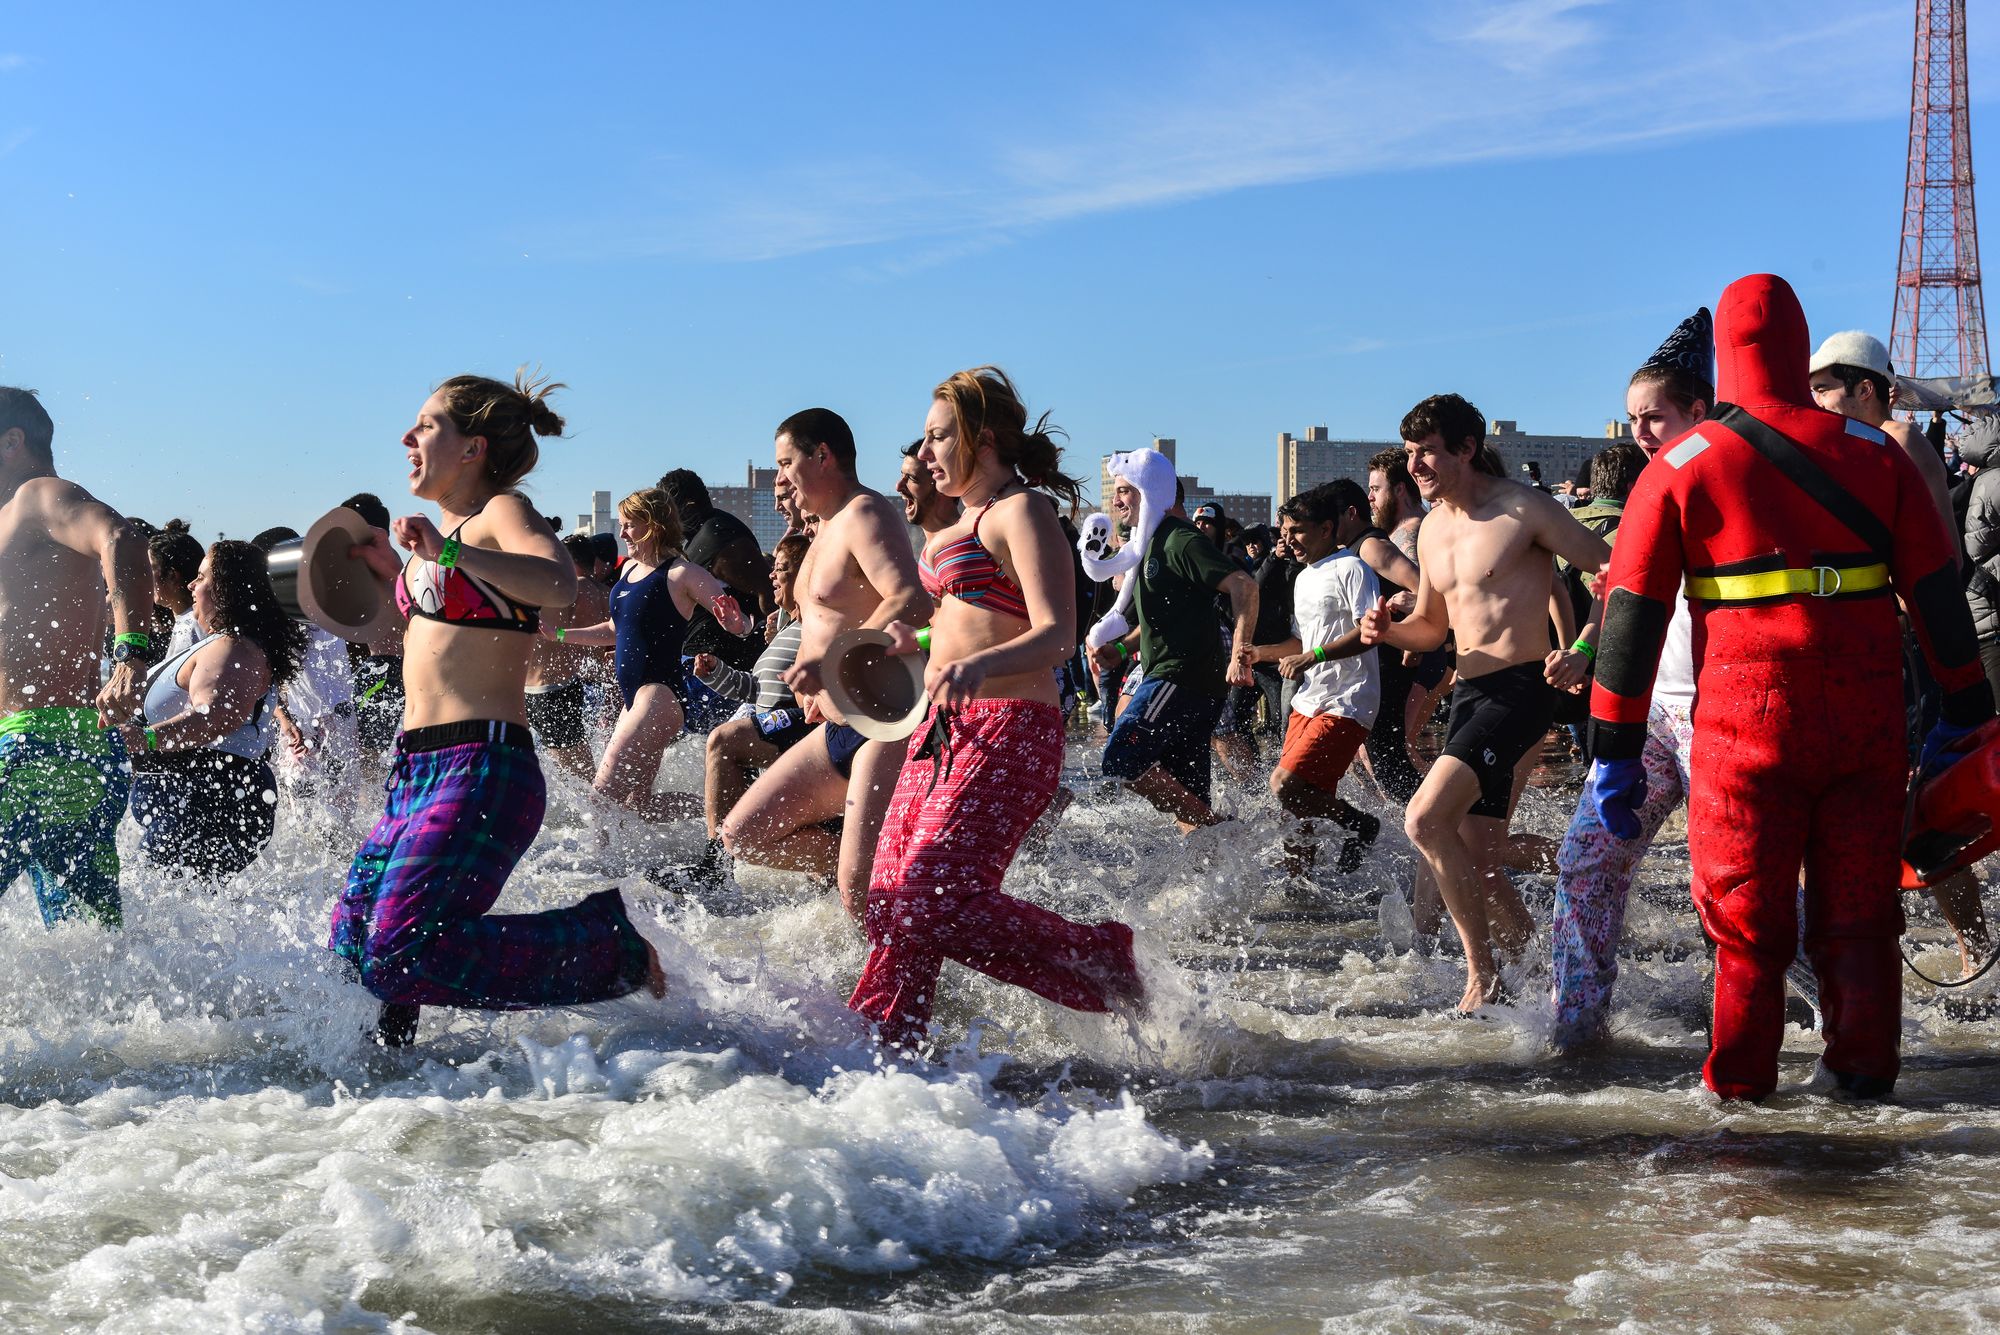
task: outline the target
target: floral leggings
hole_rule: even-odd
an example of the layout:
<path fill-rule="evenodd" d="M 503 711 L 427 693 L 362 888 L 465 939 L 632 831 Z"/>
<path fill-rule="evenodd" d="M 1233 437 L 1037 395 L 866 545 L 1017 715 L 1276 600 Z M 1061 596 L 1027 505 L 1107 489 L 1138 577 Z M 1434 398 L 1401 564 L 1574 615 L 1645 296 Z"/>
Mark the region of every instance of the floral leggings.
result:
<path fill-rule="evenodd" d="M 1581 802 L 1560 848 L 1552 938 L 1555 1016 L 1554 1041 L 1561 1047 L 1602 1033 L 1617 972 L 1617 955 L 1633 873 L 1668 816 L 1687 799 L 1693 726 L 1687 706 L 1655 703 L 1649 713 L 1642 757 L 1647 783 L 1647 794 L 1637 813 L 1642 830 L 1636 840 L 1621 840 L 1603 827 L 1586 801 Z"/>

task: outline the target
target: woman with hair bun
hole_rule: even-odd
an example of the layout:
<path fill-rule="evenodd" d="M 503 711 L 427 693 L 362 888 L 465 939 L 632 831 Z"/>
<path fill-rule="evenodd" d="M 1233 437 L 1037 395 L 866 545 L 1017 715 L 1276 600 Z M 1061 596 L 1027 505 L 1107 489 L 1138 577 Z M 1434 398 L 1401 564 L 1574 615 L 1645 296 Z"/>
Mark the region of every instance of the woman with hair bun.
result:
<path fill-rule="evenodd" d="M 1031 428 L 1017 391 L 1003 371 L 990 366 L 957 373 L 936 388 L 917 456 L 943 493 L 963 502 L 960 520 L 932 536 L 918 560 L 924 587 L 936 602 L 924 682 L 932 712 L 912 737 L 875 856 L 863 923 L 872 949 L 849 1006 L 874 1023 L 884 1044 L 913 1049 L 927 1030 L 942 960 L 947 957 L 1073 1009 L 1101 1012 L 1143 999 L 1129 927 L 1117 922 L 1080 924 L 1002 893 L 1002 879 L 1023 839 L 1056 792 L 1065 747 L 1057 672 L 1076 647 L 1075 583 L 1070 550 L 1049 495 L 1076 505 L 1082 486 L 1065 472 L 1046 414 Z M 894 621 L 895 654 L 918 651 L 917 632 Z"/>
<path fill-rule="evenodd" d="M 198 573 L 205 554 L 184 520 L 174 519 L 148 538 L 149 559 L 154 578 L 156 605 L 173 615 L 171 634 L 165 657 L 172 657 L 191 646 L 200 635 L 192 608 L 191 586 Z"/>
<path fill-rule="evenodd" d="M 147 858 L 157 865 L 211 879 L 225 878 L 247 867 L 269 842 L 274 828 L 276 780 L 267 759 L 275 732 L 275 692 L 296 675 L 306 648 L 305 631 L 279 608 L 261 549 L 240 541 L 221 541 L 209 550 L 190 585 L 191 609 L 200 637 L 170 656 L 149 674 L 141 719 L 120 729 L 135 770 L 131 805 Z"/>
<path fill-rule="evenodd" d="M 412 1040 L 421 1004 L 507 1009 L 596 1002 L 646 988 L 661 997 L 666 986 L 656 953 L 632 925 L 616 890 L 602 891 L 567 909 L 509 916 L 487 913 L 541 826 L 547 796 L 524 712 L 527 663 L 541 608 L 573 601 L 576 570 L 545 520 L 515 488 L 539 459 L 536 438 L 561 435 L 564 423 L 546 401 L 553 386 L 518 375 L 512 385 L 473 375 L 448 379 L 426 400 L 403 440 L 412 495 L 438 504 L 444 526 L 421 514 L 393 520 L 393 541 L 413 553 L 404 565 L 379 529 L 351 550 L 392 588 L 394 604 L 408 623 L 404 647 L 405 712 L 391 767 L 386 809 L 356 857 L 333 918 L 331 948 L 357 967 L 362 983 L 384 1003 L 381 1040 L 394 1045 Z"/>

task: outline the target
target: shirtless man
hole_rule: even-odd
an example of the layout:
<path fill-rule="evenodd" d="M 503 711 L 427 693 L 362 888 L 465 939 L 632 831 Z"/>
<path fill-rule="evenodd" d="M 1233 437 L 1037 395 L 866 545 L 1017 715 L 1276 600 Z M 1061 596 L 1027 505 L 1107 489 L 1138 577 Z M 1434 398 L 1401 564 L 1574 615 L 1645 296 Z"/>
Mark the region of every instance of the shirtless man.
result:
<path fill-rule="evenodd" d="M 1842 331 L 1825 339 L 1809 362 L 1809 385 L 1814 402 L 1823 410 L 1839 413 L 1878 428 L 1905 451 L 1917 468 L 1951 538 L 1954 552 L 1962 546 L 1953 526 L 1949 484 L 1940 454 L 1912 424 L 1894 419 L 1891 415 L 1893 388 L 1887 350 L 1879 340 L 1861 331 Z"/>
<path fill-rule="evenodd" d="M 1484 441 L 1487 424 L 1476 408 L 1458 395 L 1439 395 L 1417 404 L 1400 425 L 1411 475 L 1424 499 L 1434 504 L 1419 532 L 1419 580 L 1415 609 L 1399 623 L 1382 603 L 1362 617 L 1362 641 L 1425 653 L 1456 633 L 1458 672 L 1446 745 L 1407 808 L 1406 831 L 1434 875 L 1464 945 L 1469 979 L 1458 1009 L 1467 1013 L 1499 998 L 1501 982 L 1493 946 L 1513 954 L 1526 944 L 1533 927 L 1523 902 L 1502 872 L 1516 765 L 1550 728 L 1556 700 L 1542 677 L 1551 648 L 1548 627 L 1555 555 L 1591 572 L 1603 566 L 1610 549 L 1547 493 L 1508 479 Z"/>
<path fill-rule="evenodd" d="M 0 386 L 0 891 L 29 871 L 45 924 L 87 912 L 107 926 L 122 922 L 115 830 L 126 808 L 131 776 L 123 745 L 113 727 L 137 712 L 143 688 L 153 590 L 146 540 L 113 510 L 55 472 L 52 453 L 53 421 L 31 391 Z M 99 689 L 107 588 L 116 639 L 112 680 Z"/>
<path fill-rule="evenodd" d="M 854 627 L 881 628 L 898 619 L 914 626 L 928 626 L 933 605 L 920 584 L 914 551 L 904 532 L 901 507 L 857 481 L 855 443 L 846 421 L 830 410 L 815 408 L 795 414 L 780 425 L 774 438 L 779 490 L 792 493 L 804 512 L 821 517 L 820 527 L 795 579 L 802 627 L 798 656 L 784 678 L 813 718 L 826 720 L 817 734 L 792 747 L 760 776 L 721 824 L 720 835 L 729 853 L 755 863 L 835 877 L 845 905 L 858 921 L 865 906 L 875 846 L 906 750 L 906 744 L 864 741 L 823 695 L 822 657 L 834 635 Z M 845 818 L 838 839 L 824 824 L 836 816 Z"/>

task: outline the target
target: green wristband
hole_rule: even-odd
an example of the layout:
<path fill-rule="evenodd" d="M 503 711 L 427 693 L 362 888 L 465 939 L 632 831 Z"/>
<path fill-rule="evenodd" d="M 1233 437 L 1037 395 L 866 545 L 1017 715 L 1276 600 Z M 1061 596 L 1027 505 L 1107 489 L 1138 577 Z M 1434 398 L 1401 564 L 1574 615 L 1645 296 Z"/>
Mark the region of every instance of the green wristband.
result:
<path fill-rule="evenodd" d="M 1130 656 L 1130 650 L 1123 640 L 1115 642 L 1122 660 L 1129 660 Z"/>
<path fill-rule="evenodd" d="M 1594 663 L 1595 659 L 1595 650 L 1593 645 L 1580 637 L 1571 647 L 1571 651 L 1583 654 L 1588 659 Z"/>
<path fill-rule="evenodd" d="M 1324 645 L 1315 646 L 1312 652 L 1315 661 L 1323 663 L 1326 657 L 1326 649 Z"/>
<path fill-rule="evenodd" d="M 158 742 L 157 733 L 154 728 L 149 727 L 142 730 L 145 743 L 145 749 L 149 752 L 154 752 L 158 750 Z"/>
<path fill-rule="evenodd" d="M 560 643 L 565 641 L 566 635 L 566 628 L 557 628 L 554 633 L 554 638 Z"/>
<path fill-rule="evenodd" d="M 442 544 L 437 564 L 439 570 L 449 570 L 456 567 L 461 549 L 461 542 L 456 538 L 446 538 Z"/>
<path fill-rule="evenodd" d="M 150 636 L 146 633 L 134 632 L 118 633 L 113 640 L 115 644 L 126 645 L 141 650 L 150 650 L 151 646 Z"/>
<path fill-rule="evenodd" d="M 931 627 L 918 628 L 914 633 L 914 637 L 920 650 L 929 653 L 931 646 Z"/>

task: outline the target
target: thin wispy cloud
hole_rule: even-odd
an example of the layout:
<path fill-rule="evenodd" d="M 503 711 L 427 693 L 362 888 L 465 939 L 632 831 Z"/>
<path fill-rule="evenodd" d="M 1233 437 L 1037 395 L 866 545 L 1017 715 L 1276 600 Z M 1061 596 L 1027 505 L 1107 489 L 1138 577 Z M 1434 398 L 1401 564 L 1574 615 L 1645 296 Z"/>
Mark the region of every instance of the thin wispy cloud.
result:
<path fill-rule="evenodd" d="M 0 74 L 6 74 L 13 73 L 26 68 L 30 62 L 28 57 L 24 54 L 12 52 L 0 52 Z"/>
<path fill-rule="evenodd" d="M 1461 27 L 1439 32 L 1440 37 L 1487 51 L 1501 67 L 1518 72 L 1538 71 L 1601 39 L 1601 28 L 1583 12 L 1601 8 L 1607 0 L 1511 0 L 1507 3 L 1469 6 Z"/>
<path fill-rule="evenodd" d="M 1359 42 L 1351 32 L 1317 47 L 1264 33 L 1231 47 L 1218 38 L 1193 67 L 1154 77 L 1172 96 L 1129 85 L 1077 95 L 1093 100 L 1053 111 L 1043 129 L 995 128 L 947 174 L 878 154 L 724 169 L 683 154 L 671 164 L 675 200 L 644 219 L 594 209 L 595 219 L 537 239 L 543 252 L 602 258 L 665 255 L 729 262 L 769 261 L 840 248 L 895 245 L 909 249 L 860 267 L 887 274 L 937 263 L 1048 226 L 1100 214 L 1165 206 L 1236 191 L 1367 173 L 1583 154 L 1782 124 L 1843 123 L 1895 114 L 1904 108 L 1908 16 L 1873 6 L 1845 14 L 1814 8 L 1746 13 L 1717 5 L 1704 18 L 1642 10 L 1642 30 L 1609 31 L 1613 16 L 1630 25 L 1636 10 L 1585 0 L 1503 0 L 1435 6 L 1425 22 L 1387 25 Z M 1715 25 L 1734 15 L 1728 41 L 1718 40 Z M 1635 45 L 1651 54 L 1643 63 L 1629 59 Z"/>
<path fill-rule="evenodd" d="M 33 136 L 35 132 L 32 128 L 24 128 L 0 135 L 0 159 L 6 158 L 27 143 Z"/>

